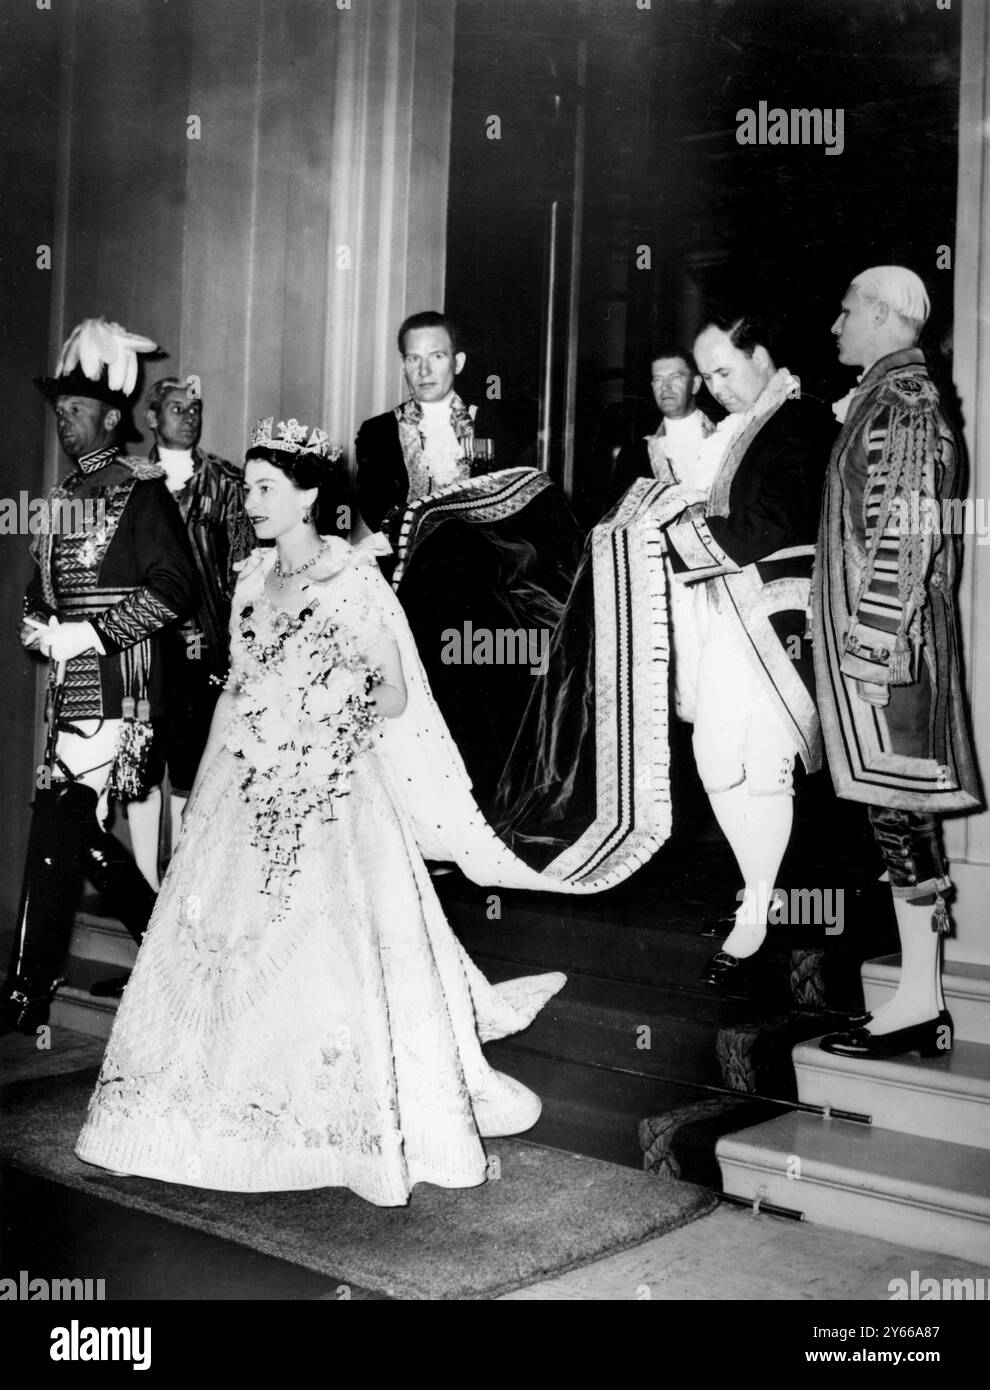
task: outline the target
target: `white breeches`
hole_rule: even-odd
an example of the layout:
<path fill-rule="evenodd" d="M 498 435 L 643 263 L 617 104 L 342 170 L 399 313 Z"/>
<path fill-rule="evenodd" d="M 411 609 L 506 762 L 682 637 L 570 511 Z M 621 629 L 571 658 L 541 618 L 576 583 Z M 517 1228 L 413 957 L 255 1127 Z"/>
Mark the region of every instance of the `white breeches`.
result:
<path fill-rule="evenodd" d="M 664 555 L 664 561 L 667 571 L 669 611 L 672 631 L 673 663 L 673 684 L 675 711 L 678 718 L 687 722 L 695 720 L 700 661 L 703 648 L 709 602 L 706 583 L 698 583 L 687 585 L 677 580 L 668 556 Z"/>
<path fill-rule="evenodd" d="M 709 794 L 726 791 L 745 782 L 751 795 L 793 795 L 793 763 L 799 747 L 760 681 L 729 619 L 711 605 L 706 616 L 704 637 L 699 659 L 693 743 L 696 762 L 703 785 Z"/>
<path fill-rule="evenodd" d="M 57 755 L 79 782 L 96 790 L 102 802 L 116 750 L 122 719 L 108 720 L 83 720 L 73 721 L 80 733 L 60 731 L 56 746 Z M 52 776 L 57 780 L 64 776 L 56 766 Z"/>

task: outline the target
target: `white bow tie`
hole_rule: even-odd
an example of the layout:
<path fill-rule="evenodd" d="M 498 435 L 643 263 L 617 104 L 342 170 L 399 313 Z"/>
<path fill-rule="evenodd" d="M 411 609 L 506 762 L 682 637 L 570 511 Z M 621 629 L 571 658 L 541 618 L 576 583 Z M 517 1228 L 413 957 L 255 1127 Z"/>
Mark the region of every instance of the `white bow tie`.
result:
<path fill-rule="evenodd" d="M 182 489 L 192 476 L 195 470 L 195 462 L 191 452 L 159 449 L 159 462 L 166 475 L 166 484 L 170 491 L 176 492 Z"/>
<path fill-rule="evenodd" d="M 832 404 L 832 410 L 835 417 L 840 424 L 845 422 L 852 401 L 866 373 L 863 371 L 857 379 L 857 384 L 844 396 Z"/>

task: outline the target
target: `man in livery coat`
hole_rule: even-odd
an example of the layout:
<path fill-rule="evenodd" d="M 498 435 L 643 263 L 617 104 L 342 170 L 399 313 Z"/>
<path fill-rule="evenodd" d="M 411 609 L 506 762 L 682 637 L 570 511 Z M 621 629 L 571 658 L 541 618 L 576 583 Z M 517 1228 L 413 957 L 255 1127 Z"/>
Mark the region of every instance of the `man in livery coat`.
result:
<path fill-rule="evenodd" d="M 102 890 L 136 939 L 141 940 L 155 895 L 121 845 L 101 828 L 97 806 L 111 794 L 140 795 L 140 762 L 150 720 L 162 711 L 162 688 L 158 634 L 188 611 L 196 594 L 195 570 L 179 514 L 167 492 L 159 466 L 125 455 L 114 442 L 119 424 L 137 380 L 137 352 L 153 350 L 154 344 L 102 319 L 83 321 L 66 342 L 54 376 L 37 382 L 54 409 L 60 444 L 75 467 L 48 497 L 52 524 L 37 539 L 33 551 L 38 567 L 25 596 L 22 642 L 50 659 L 52 672 L 50 762 L 35 798 L 22 898 L 11 966 L 2 996 L 2 1029 L 30 1033 L 46 1020 L 68 947 L 79 889 L 85 874 Z M 72 504 L 83 507 L 83 524 L 58 525 Z"/>
<path fill-rule="evenodd" d="M 913 1050 L 936 1054 L 952 1047 L 952 1024 L 944 1006 L 940 975 L 940 937 L 950 927 L 944 899 L 950 883 L 938 836 L 937 814 L 974 809 L 981 801 L 962 680 L 955 592 L 959 562 L 959 536 L 945 533 L 944 522 L 961 497 L 962 484 L 955 436 L 916 343 L 929 313 L 929 299 L 920 277 L 904 267 L 880 266 L 862 273 L 849 287 L 834 326 L 840 362 L 863 369 L 859 384 L 835 408 L 843 424 L 832 455 L 823 506 L 816 562 L 812 615 L 817 686 L 828 762 L 838 796 L 865 803 L 888 871 L 901 944 L 902 966 L 896 995 L 875 1014 L 855 1017 L 849 1030 L 822 1039 L 825 1050 L 852 1057 L 890 1056 Z"/>
<path fill-rule="evenodd" d="M 181 623 L 165 628 L 161 635 L 165 696 L 163 717 L 156 721 L 148 777 L 152 790 L 143 801 L 130 803 L 129 819 L 136 860 L 147 878 L 156 887 L 162 780 L 167 768 L 171 795 L 171 838 L 173 850 L 181 827 L 181 818 L 206 741 L 218 695 L 227 674 L 229 609 L 236 575 L 234 568 L 254 547 L 254 533 L 243 512 L 243 469 L 199 447 L 203 405 L 197 377 L 167 377 L 155 383 L 146 397 L 146 422 L 156 438 L 149 458 L 163 469 L 166 485 L 182 517 L 196 564 L 200 603 Z"/>
<path fill-rule="evenodd" d="M 399 331 L 398 344 L 409 396 L 400 406 L 363 423 L 356 438 L 356 494 L 361 515 L 371 531 L 383 530 L 393 547 L 395 560 L 384 566 L 406 613 L 436 697 L 470 773 L 480 802 L 489 804 L 534 684 L 534 668 L 539 668 L 569 592 L 583 537 L 563 496 L 547 475 L 531 467 L 513 467 L 492 406 L 465 405 L 454 388 L 465 361 L 455 324 L 443 314 L 429 310 L 406 318 Z"/>

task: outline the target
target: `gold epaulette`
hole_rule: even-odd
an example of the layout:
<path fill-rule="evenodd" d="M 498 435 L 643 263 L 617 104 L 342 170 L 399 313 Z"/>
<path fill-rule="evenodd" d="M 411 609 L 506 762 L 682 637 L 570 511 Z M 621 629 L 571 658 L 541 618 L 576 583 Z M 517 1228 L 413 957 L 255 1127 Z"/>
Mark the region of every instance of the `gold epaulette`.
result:
<path fill-rule="evenodd" d="M 927 375 L 911 372 L 903 372 L 885 379 L 878 394 L 879 403 L 892 406 L 899 410 L 916 410 L 920 412 L 939 408 L 939 398 L 936 386 Z"/>

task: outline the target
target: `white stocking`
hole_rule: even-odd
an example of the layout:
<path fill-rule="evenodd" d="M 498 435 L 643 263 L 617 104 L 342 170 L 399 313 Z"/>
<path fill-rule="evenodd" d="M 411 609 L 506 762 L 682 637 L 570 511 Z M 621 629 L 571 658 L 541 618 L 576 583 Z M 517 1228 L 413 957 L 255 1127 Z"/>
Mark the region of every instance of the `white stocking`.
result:
<path fill-rule="evenodd" d="M 182 819 L 188 798 L 172 793 L 170 797 L 170 811 L 171 825 L 170 829 L 171 839 L 171 852 L 174 856 L 182 826 Z"/>
<path fill-rule="evenodd" d="M 872 1034 L 883 1034 L 932 1019 L 945 1007 L 941 986 L 940 937 L 931 927 L 933 905 L 920 905 L 895 896 L 894 905 L 899 934 L 902 960 L 900 975 L 894 997 L 875 1013 L 866 1030 Z"/>
<path fill-rule="evenodd" d="M 709 793 L 712 808 L 734 854 L 744 881 L 744 898 L 737 912 L 736 923 L 722 949 L 740 960 L 755 954 L 766 938 L 767 916 L 780 866 L 789 841 L 793 819 L 793 797 L 787 794 L 751 795 L 746 782 L 726 791 Z"/>
<path fill-rule="evenodd" d="M 152 888 L 157 892 L 160 886 L 158 870 L 159 844 L 162 798 L 161 787 L 156 787 L 151 790 L 143 800 L 128 802 L 127 815 L 133 854 L 137 866 Z"/>

